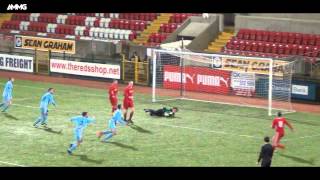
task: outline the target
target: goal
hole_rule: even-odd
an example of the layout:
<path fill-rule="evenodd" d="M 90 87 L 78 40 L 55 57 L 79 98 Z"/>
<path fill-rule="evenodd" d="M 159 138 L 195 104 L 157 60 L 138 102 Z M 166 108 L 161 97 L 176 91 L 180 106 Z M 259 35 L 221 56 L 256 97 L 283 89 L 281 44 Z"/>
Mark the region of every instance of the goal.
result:
<path fill-rule="evenodd" d="M 291 102 L 291 88 L 293 68 L 293 62 L 265 58 L 238 56 L 234 56 L 215 54 L 198 53 L 186 51 L 173 51 L 157 49 L 151 49 L 152 63 L 152 102 L 166 101 L 180 99 L 209 102 L 267 109 L 268 116 L 274 115 L 276 111 L 282 111 L 283 113 L 294 112 Z"/>

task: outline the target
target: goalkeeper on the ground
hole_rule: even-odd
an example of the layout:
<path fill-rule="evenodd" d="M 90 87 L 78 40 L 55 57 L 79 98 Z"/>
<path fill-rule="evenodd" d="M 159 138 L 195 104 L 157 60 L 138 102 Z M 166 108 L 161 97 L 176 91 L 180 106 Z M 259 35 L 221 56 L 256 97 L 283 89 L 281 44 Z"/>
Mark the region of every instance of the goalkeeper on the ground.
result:
<path fill-rule="evenodd" d="M 178 108 L 176 107 L 170 108 L 164 107 L 161 109 L 154 110 L 152 109 L 144 109 L 144 110 L 147 114 L 147 111 L 150 115 L 151 116 L 167 117 L 174 117 L 176 112 L 178 112 Z"/>

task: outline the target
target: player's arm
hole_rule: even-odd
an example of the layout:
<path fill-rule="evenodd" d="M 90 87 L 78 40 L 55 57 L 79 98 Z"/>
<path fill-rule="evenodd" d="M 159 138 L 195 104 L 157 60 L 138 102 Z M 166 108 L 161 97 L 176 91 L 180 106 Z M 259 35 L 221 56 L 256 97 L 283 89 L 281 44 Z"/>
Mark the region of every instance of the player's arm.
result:
<path fill-rule="evenodd" d="M 293 132 L 293 126 L 286 120 L 285 119 L 285 123 Z"/>
<path fill-rule="evenodd" d="M 53 96 L 51 94 L 50 99 L 51 105 L 52 103 L 55 107 L 56 105 L 56 104 Z"/>
<path fill-rule="evenodd" d="M 88 123 L 95 123 L 96 121 L 95 116 L 90 117 L 92 118 L 88 117 L 87 120 L 88 118 Z"/>

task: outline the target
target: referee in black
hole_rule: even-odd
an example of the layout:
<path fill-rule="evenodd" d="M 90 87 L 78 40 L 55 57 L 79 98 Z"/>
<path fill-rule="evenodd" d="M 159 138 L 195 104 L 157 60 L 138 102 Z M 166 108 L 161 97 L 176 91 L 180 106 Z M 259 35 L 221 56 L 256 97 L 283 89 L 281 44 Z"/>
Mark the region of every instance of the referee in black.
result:
<path fill-rule="evenodd" d="M 269 137 L 265 137 L 264 140 L 265 144 L 262 146 L 260 154 L 258 159 L 257 164 L 259 164 L 262 159 L 261 166 L 262 167 L 270 167 L 271 165 L 273 153 L 273 148 L 271 144 L 270 143 L 270 139 Z"/>

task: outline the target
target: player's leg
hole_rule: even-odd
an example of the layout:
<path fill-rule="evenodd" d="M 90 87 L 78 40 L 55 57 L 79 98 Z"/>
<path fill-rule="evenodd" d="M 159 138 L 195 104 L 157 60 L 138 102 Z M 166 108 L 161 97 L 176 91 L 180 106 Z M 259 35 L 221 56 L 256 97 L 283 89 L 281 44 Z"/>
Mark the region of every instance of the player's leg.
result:
<path fill-rule="evenodd" d="M 69 154 L 71 155 L 74 150 L 76 150 L 77 147 L 81 144 L 82 140 L 82 130 L 78 129 L 75 129 L 74 134 L 75 132 L 75 137 L 76 141 L 74 143 L 70 144 L 68 151 L 68 155 Z"/>
<path fill-rule="evenodd" d="M 284 136 L 284 134 L 279 134 L 279 137 L 277 143 L 277 147 L 283 149 L 285 149 L 285 146 L 279 142 L 281 141 L 281 140 Z"/>
<path fill-rule="evenodd" d="M 109 134 L 105 135 L 105 138 L 102 140 L 106 142 L 106 141 L 111 138 L 117 134 L 116 128 L 112 128 L 111 131 L 111 133 L 107 133 Z"/>
<path fill-rule="evenodd" d="M 43 113 L 43 117 L 41 122 L 41 126 L 42 125 L 46 127 L 47 126 L 48 116 L 48 111 L 46 108 L 45 113 Z"/>
<path fill-rule="evenodd" d="M 115 98 L 109 98 L 112 109 L 112 114 L 117 108 L 117 99 Z"/>
<path fill-rule="evenodd" d="M 272 141 L 272 146 L 275 150 L 276 148 L 278 144 L 277 145 L 279 134 L 277 131 L 276 134 L 273 136 Z"/>
<path fill-rule="evenodd" d="M 38 127 L 38 124 L 43 121 L 44 115 L 44 114 L 46 110 L 45 108 L 40 108 L 40 115 L 36 121 L 34 122 L 33 126 Z"/>
<path fill-rule="evenodd" d="M 2 111 L 2 112 L 6 112 L 12 103 L 11 98 L 7 98 L 7 96 L 4 101 L 4 104 L 2 108 L 3 108 Z"/>
<path fill-rule="evenodd" d="M 133 101 L 132 101 L 128 103 L 128 107 L 131 109 L 128 122 L 131 122 L 133 124 L 132 118 L 134 114 L 134 112 L 135 108 L 134 110 L 134 105 Z"/>
<path fill-rule="evenodd" d="M 104 134 L 105 138 L 104 136 L 103 141 L 106 141 L 111 138 L 116 134 L 116 126 L 114 122 L 112 121 L 110 121 L 108 127 L 110 130 L 105 131 Z"/>

